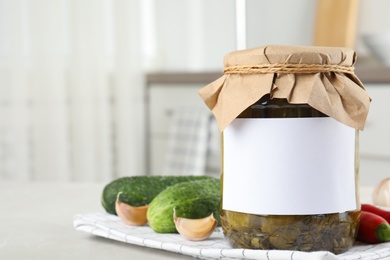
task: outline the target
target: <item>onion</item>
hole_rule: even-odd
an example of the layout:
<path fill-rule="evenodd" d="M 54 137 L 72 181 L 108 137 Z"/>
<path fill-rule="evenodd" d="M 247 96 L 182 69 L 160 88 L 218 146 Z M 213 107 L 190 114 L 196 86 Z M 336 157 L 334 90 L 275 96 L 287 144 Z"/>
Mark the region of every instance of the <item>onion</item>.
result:
<path fill-rule="evenodd" d="M 373 204 L 380 206 L 386 207 L 390 207 L 390 178 L 385 178 L 378 184 L 374 190 L 373 195 Z"/>

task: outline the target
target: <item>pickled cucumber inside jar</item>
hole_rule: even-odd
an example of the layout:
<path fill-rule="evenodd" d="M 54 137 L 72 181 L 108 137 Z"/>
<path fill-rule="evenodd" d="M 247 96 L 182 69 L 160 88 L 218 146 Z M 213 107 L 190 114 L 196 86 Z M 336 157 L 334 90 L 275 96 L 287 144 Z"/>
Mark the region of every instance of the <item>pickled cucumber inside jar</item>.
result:
<path fill-rule="evenodd" d="M 336 254 L 344 252 L 352 246 L 356 236 L 357 227 L 359 223 L 360 211 L 342 213 L 306 216 L 280 216 L 270 215 L 266 216 L 247 214 L 229 211 L 222 211 L 223 230 L 229 242 L 236 248 L 265 249 L 277 249 L 307 251 L 312 251 L 327 250 Z M 241 225 L 240 217 L 245 220 L 245 225 Z M 233 222 L 229 221 L 232 218 L 236 220 Z"/>

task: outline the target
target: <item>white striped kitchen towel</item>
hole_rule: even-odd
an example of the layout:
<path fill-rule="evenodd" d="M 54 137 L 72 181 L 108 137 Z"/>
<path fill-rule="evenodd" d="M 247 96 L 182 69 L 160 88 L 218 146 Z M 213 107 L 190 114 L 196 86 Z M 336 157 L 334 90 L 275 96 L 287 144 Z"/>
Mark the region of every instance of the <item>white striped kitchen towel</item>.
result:
<path fill-rule="evenodd" d="M 220 227 L 206 240 L 202 241 L 189 241 L 178 234 L 160 234 L 155 232 L 148 226 L 130 226 L 123 223 L 118 216 L 106 213 L 100 212 L 99 213 L 79 214 L 74 217 L 73 224 L 76 230 L 82 231 L 106 238 L 140 246 L 163 250 L 203 259 L 240 259 L 263 260 L 348 260 L 361 259 L 365 260 L 384 259 L 390 259 L 390 243 L 385 243 L 370 245 L 360 243 L 353 246 L 350 250 L 343 254 L 335 255 L 329 252 L 322 251 L 314 252 L 304 252 L 284 250 L 257 250 L 232 248 L 225 239 Z"/>
<path fill-rule="evenodd" d="M 166 158 L 163 170 L 163 175 L 204 175 L 206 171 L 207 152 L 209 147 L 211 123 L 213 119 L 211 112 L 206 109 L 191 107 L 180 107 L 173 111 L 168 140 L 168 148 L 166 154 Z"/>

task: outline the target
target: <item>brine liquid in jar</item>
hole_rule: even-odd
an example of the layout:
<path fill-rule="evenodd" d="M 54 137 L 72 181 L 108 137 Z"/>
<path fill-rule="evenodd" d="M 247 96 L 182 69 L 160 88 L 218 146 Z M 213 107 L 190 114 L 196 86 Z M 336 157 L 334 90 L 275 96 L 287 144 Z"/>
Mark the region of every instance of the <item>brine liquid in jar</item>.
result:
<path fill-rule="evenodd" d="M 267 95 L 241 113 L 222 133 L 222 161 L 221 184 L 222 195 L 221 208 L 221 221 L 225 236 L 232 246 L 236 248 L 261 249 L 275 249 L 309 251 L 325 250 L 337 254 L 347 251 L 354 244 L 360 217 L 360 205 L 358 193 L 358 175 L 359 171 L 358 150 L 358 130 L 347 126 L 305 104 L 289 104 L 286 99 L 272 99 Z"/>

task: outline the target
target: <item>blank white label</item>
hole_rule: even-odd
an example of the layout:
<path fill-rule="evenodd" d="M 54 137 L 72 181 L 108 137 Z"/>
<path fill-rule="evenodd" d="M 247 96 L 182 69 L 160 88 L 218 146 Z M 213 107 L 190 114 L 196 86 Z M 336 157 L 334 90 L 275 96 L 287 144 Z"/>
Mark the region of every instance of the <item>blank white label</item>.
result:
<path fill-rule="evenodd" d="M 235 119 L 224 131 L 224 157 L 223 198 L 222 207 L 226 210 L 255 214 L 293 215 L 320 214 L 343 212 L 357 209 L 355 190 L 355 129 L 340 123 L 329 117 L 321 118 L 299 118 Z"/>

